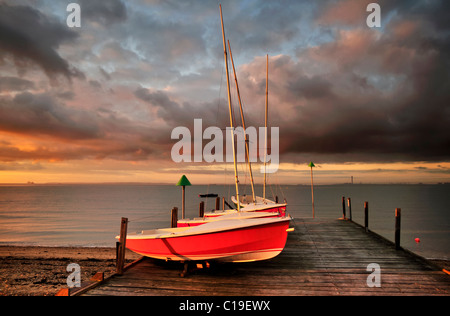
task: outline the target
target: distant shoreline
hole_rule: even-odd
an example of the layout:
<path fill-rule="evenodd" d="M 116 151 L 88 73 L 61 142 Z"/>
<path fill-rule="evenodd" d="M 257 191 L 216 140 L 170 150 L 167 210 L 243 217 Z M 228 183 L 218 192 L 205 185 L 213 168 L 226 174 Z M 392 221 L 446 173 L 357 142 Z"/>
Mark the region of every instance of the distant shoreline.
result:
<path fill-rule="evenodd" d="M 158 183 L 136 182 L 91 182 L 81 183 L 73 182 L 61 183 L 57 182 L 53 183 L 36 183 L 0 183 L 0 187 L 3 186 L 22 186 L 26 187 L 31 186 L 66 186 L 99 185 L 103 185 L 118 186 L 122 185 L 161 186 L 174 186 L 174 183 Z M 328 186 L 351 185 L 355 186 L 362 185 L 414 185 L 450 185 L 450 182 L 442 182 L 424 183 L 420 182 L 408 183 L 404 182 L 392 183 L 354 183 L 344 182 L 342 183 L 314 183 L 314 186 Z M 235 185 L 231 183 L 215 183 L 211 184 L 207 183 L 196 183 L 192 186 L 212 186 Z M 273 186 L 310 186 L 310 184 L 304 183 L 299 183 L 295 184 L 270 184 Z M 250 186 L 250 184 L 240 184 L 246 186 Z M 257 186 L 262 186 L 262 184 L 254 184 Z"/>

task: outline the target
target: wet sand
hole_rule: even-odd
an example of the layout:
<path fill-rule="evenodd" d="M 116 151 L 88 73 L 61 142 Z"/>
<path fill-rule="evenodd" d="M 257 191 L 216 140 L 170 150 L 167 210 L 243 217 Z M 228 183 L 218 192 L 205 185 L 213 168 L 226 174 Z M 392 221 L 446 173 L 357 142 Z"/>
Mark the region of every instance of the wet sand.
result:
<path fill-rule="evenodd" d="M 106 277 L 114 273 L 116 269 L 115 264 L 116 252 L 116 248 L 86 248 L 64 247 L 30 247 L 0 246 L 0 296 L 50 296 L 54 295 L 62 288 L 67 287 L 67 278 L 71 272 L 66 272 L 67 266 L 71 263 L 76 263 L 80 265 L 81 271 L 81 282 L 85 282 L 98 272 L 104 272 Z M 127 263 L 139 259 L 139 255 L 127 250 L 126 257 Z"/>

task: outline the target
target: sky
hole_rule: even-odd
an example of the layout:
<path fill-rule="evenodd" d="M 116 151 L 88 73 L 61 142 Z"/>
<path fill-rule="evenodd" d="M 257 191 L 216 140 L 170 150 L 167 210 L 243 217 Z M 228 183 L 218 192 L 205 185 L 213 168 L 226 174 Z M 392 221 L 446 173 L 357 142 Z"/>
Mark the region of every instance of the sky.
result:
<path fill-rule="evenodd" d="M 186 127 L 193 132 L 194 119 L 202 118 L 203 128 L 214 126 L 225 129 L 229 122 L 226 80 L 219 9 L 219 1 L 187 0 L 71 0 L 0 0 L 0 183 L 144 182 L 149 183 L 175 183 L 185 173 L 193 184 L 233 182 L 233 163 L 173 162 L 170 151 L 178 140 L 170 138 L 174 127 Z M 372 1 L 350 0 L 303 1 L 299 0 L 224 0 L 222 4 L 226 37 L 231 45 L 247 126 L 264 126 L 266 73 L 266 55 L 269 55 L 269 127 L 279 127 L 279 170 L 269 176 L 271 183 L 306 184 L 310 181 L 309 161 L 315 162 L 314 177 L 316 184 L 347 183 L 353 175 L 355 183 L 450 183 L 450 2 L 442 0 L 416 1 L 377 1 L 381 9 L 381 27 L 368 27 L 366 6 Z M 80 27 L 69 27 L 67 5 L 72 2 L 80 4 Z M 240 183 L 248 183 L 249 179 L 245 164 L 239 164 Z M 235 115 L 238 110 L 236 88 L 232 85 L 232 98 Z M 263 175 L 257 171 L 254 180 L 260 184 Z"/>

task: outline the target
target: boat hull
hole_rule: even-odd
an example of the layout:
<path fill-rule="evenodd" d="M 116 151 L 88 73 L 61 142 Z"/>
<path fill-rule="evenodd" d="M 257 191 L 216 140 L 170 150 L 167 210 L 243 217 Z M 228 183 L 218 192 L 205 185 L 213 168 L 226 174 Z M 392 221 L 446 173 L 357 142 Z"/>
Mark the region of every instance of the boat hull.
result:
<path fill-rule="evenodd" d="M 243 196 L 240 203 L 240 207 L 242 211 L 253 211 L 274 212 L 278 212 L 282 216 L 284 216 L 286 212 L 287 203 L 280 203 L 267 199 L 257 196 L 255 202 L 252 201 L 251 196 Z M 231 196 L 231 200 L 237 207 L 237 200 L 235 196 Z"/>
<path fill-rule="evenodd" d="M 205 216 L 201 218 L 187 219 L 182 219 L 177 221 L 177 227 L 191 227 L 201 225 L 212 222 L 220 220 L 237 219 L 249 219 L 260 218 L 279 217 L 283 217 L 279 213 L 271 212 L 264 212 L 260 211 L 250 212 L 240 212 L 229 210 L 230 211 L 221 212 L 215 216 Z"/>
<path fill-rule="evenodd" d="M 268 204 L 262 205 L 256 204 L 254 205 L 249 205 L 245 207 L 241 207 L 240 212 L 271 212 L 277 215 L 274 216 L 278 216 L 282 217 L 286 215 L 286 204 L 278 204 L 272 205 Z M 236 213 L 239 211 L 235 210 L 226 210 L 224 211 L 218 211 L 205 213 L 204 216 L 205 218 L 223 216 L 221 215 L 232 213 Z"/>
<path fill-rule="evenodd" d="M 234 229 L 228 229 L 215 232 L 201 233 L 197 234 L 159 238 L 146 238 L 142 236 L 138 238 L 131 238 L 127 237 L 126 247 L 131 250 L 144 256 L 150 257 L 158 259 L 180 261 L 215 260 L 229 262 L 245 262 L 263 260 L 272 258 L 279 254 L 284 248 L 286 242 L 289 226 L 290 218 L 270 220 L 263 220 L 264 224 L 260 224 L 255 220 L 245 220 L 249 222 L 255 221 L 256 225 L 252 224 Z"/>

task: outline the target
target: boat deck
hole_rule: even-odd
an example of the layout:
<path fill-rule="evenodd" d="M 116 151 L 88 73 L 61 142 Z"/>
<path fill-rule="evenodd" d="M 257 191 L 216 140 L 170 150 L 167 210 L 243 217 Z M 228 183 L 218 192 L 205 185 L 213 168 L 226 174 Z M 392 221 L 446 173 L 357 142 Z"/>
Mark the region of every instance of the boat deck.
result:
<path fill-rule="evenodd" d="M 173 262 L 168 263 L 146 258 L 141 260 L 122 275 L 115 275 L 96 287 L 82 294 L 91 296 L 104 295 L 113 295 L 198 296 L 255 296 L 340 295 L 450 295 L 450 276 L 426 260 L 402 249 L 396 250 L 394 244 L 349 221 L 328 219 L 295 219 L 295 231 L 290 233 L 284 251 L 278 256 L 270 260 L 250 263 L 232 264 L 214 264 L 207 268 L 190 271 L 186 277 L 179 277 L 184 265 Z M 367 281 L 376 281 L 367 266 L 374 262 L 380 266 L 380 287 L 369 287 Z"/>

